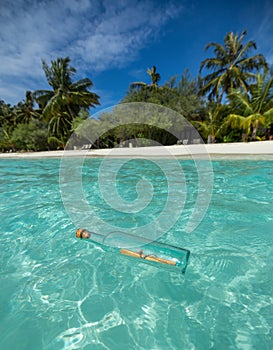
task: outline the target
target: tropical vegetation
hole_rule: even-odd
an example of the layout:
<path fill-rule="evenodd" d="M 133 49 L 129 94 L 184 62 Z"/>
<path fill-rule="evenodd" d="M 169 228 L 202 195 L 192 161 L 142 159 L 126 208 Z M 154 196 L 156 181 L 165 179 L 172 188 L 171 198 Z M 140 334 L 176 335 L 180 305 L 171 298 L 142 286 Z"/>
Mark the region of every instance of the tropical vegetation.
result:
<path fill-rule="evenodd" d="M 249 87 L 249 93 L 246 93 L 241 90 L 232 90 L 229 96 L 234 112 L 229 114 L 225 122 L 225 123 L 233 128 L 238 128 L 244 130 L 247 137 L 254 141 L 257 137 L 257 133 L 261 128 L 261 134 L 262 136 L 264 127 L 268 128 L 273 122 L 273 76 L 272 71 L 266 70 L 262 73 L 257 74 L 255 83 Z"/>
<path fill-rule="evenodd" d="M 252 54 L 257 48 L 255 41 L 245 42 L 246 30 L 240 34 L 228 33 L 224 38 L 223 44 L 212 42 L 207 45 L 205 50 L 212 50 L 212 56 L 201 61 L 199 76 L 192 78 L 187 68 L 181 75 L 173 77 L 161 84 L 161 76 L 155 65 L 147 69 L 148 81 L 132 82 L 120 103 L 137 102 L 146 102 L 166 107 L 185 118 L 173 119 L 168 114 L 161 116 L 150 114 L 151 123 L 136 125 L 130 121 L 116 127 L 111 124 L 113 119 L 126 121 L 126 112 L 123 117 L 121 110 L 103 113 L 96 119 L 90 118 L 90 109 L 99 105 L 100 96 L 91 91 L 94 83 L 88 78 L 75 80 L 76 69 L 72 65 L 69 57 L 54 59 L 49 65 L 42 59 L 42 67 L 49 86 L 47 90 L 26 91 L 25 99 L 12 107 L 0 99 L 0 151 L 38 151 L 64 148 L 72 133 L 76 130 L 75 138 L 82 138 L 82 142 L 89 141 L 77 133 L 78 126 L 89 117 L 93 138 L 91 144 L 95 147 L 111 147 L 123 143 L 130 138 L 136 140 L 136 145 L 144 145 L 147 139 L 152 139 L 163 144 L 173 144 L 186 137 L 183 133 L 175 138 L 168 130 L 177 130 L 182 126 L 185 120 L 196 128 L 206 142 L 230 142 L 268 139 L 273 133 L 273 73 L 262 54 Z M 143 142 L 137 141 L 143 138 Z"/>
<path fill-rule="evenodd" d="M 27 91 L 25 100 L 12 107 L 3 101 L 0 101 L 0 148 L 2 151 L 9 150 L 47 150 L 59 148 L 64 148 L 66 143 L 73 132 L 73 126 L 76 120 L 88 118 L 90 107 L 94 107 L 99 104 L 99 96 L 89 90 L 93 85 L 92 81 L 87 78 L 73 81 L 73 78 L 76 73 L 76 69 L 70 65 L 70 57 L 52 60 L 50 66 L 42 59 L 42 66 L 48 83 L 51 89 L 45 90 Z"/>
<path fill-rule="evenodd" d="M 206 94 L 208 93 L 208 100 L 215 98 L 218 103 L 221 103 L 224 94 L 228 94 L 233 89 L 240 89 L 247 93 L 249 90 L 249 83 L 256 80 L 255 71 L 257 71 L 261 68 L 265 68 L 267 65 L 264 58 L 261 54 L 249 56 L 249 52 L 254 49 L 256 49 L 256 44 L 254 41 L 250 41 L 243 45 L 243 41 L 246 31 L 243 31 L 240 36 L 231 32 L 226 35 L 224 39 L 224 45 L 216 43 L 209 43 L 205 49 L 213 48 L 214 57 L 208 58 L 201 62 L 200 72 L 205 68 L 213 71 L 201 79 L 201 93 Z"/>

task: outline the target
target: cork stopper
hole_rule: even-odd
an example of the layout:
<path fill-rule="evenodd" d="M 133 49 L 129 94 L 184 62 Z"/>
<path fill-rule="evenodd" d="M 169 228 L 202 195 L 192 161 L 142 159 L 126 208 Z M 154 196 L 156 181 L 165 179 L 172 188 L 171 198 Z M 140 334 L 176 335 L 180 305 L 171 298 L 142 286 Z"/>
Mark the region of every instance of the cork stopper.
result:
<path fill-rule="evenodd" d="M 90 238 L 91 234 L 90 232 L 85 229 L 79 228 L 76 232 L 76 237 L 82 239 L 86 239 Z"/>

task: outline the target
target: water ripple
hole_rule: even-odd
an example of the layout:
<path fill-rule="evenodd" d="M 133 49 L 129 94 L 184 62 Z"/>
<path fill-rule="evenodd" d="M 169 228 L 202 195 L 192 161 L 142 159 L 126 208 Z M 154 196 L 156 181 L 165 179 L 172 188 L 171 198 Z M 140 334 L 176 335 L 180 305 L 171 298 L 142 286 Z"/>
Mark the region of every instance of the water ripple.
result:
<path fill-rule="evenodd" d="M 63 207 L 59 190 L 58 168 L 59 159 L 30 161 L 8 160 L 0 161 L 1 221 L 0 307 L 1 311 L 0 327 L 1 335 L 0 346 L 4 349 L 34 350 L 103 349 L 271 349 L 273 340 L 272 326 L 273 322 L 273 247 L 272 226 L 273 162 L 223 161 L 213 163 L 215 180 L 213 195 L 209 209 L 203 221 L 192 234 L 186 234 L 184 229 L 197 193 L 196 176 L 191 162 L 187 161 L 183 165 L 189 193 L 180 219 L 162 240 L 191 250 L 190 264 L 184 277 L 124 258 L 118 255 L 107 253 L 100 247 L 86 244 L 74 238 L 75 229 Z M 111 222 L 117 220 L 116 214 L 106 209 L 91 193 L 98 194 L 92 185 L 87 197 L 102 215 L 108 215 Z M 124 221 L 124 225 L 133 226 L 151 220 L 157 213 L 157 208 L 152 208 L 156 211 L 146 213 L 145 218 L 135 217 Z M 156 206 L 164 202 L 165 190 L 157 187 L 158 197 L 153 199 Z M 95 168 L 100 164 L 98 160 L 90 160 L 88 166 Z M 127 188 L 125 194 L 126 199 L 134 195 Z M 122 172 L 120 185 L 122 190 L 122 179 L 127 177 Z"/>

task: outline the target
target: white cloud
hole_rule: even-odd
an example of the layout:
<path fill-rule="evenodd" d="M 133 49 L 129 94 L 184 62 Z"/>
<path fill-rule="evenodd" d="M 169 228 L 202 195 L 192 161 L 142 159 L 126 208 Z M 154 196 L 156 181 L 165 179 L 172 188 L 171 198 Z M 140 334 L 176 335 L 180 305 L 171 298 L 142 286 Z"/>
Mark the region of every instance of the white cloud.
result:
<path fill-rule="evenodd" d="M 17 90 L 21 91 L 23 83 L 29 82 L 25 89 L 32 89 L 39 80 L 44 79 L 41 64 L 41 58 L 48 60 L 58 57 L 70 56 L 73 64 L 81 73 L 101 71 L 118 67 L 122 67 L 136 58 L 139 54 L 140 50 L 150 43 L 160 32 L 166 22 L 177 15 L 179 10 L 169 3 L 161 5 L 156 1 L 118 0 L 119 1 L 103 0 L 12 0 L 6 3 L 0 2 L 0 56 L 1 60 L 0 73 L 2 84 L 0 99 L 10 98 Z M 17 101 L 23 98 L 18 96 Z"/>

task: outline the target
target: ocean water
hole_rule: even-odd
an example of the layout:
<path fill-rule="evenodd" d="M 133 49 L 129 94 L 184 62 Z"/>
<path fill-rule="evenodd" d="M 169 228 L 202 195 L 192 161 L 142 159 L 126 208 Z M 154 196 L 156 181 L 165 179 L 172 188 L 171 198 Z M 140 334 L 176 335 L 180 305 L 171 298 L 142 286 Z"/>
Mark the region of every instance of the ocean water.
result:
<path fill-rule="evenodd" d="M 59 190 L 67 185 L 59 177 L 60 159 L 0 159 L 1 212 L 0 299 L 0 348 L 5 350 L 74 349 L 188 349 L 272 349 L 273 339 L 273 160 L 215 160 L 211 163 L 214 177 L 213 188 L 202 187 L 203 199 L 207 198 L 208 203 L 197 202 L 201 178 L 209 182 L 210 174 L 196 172 L 196 164 L 190 160 L 179 160 L 183 174 L 169 168 L 174 186 L 168 198 L 169 184 L 161 167 L 147 160 L 131 160 L 121 167 L 115 179 L 114 187 L 129 209 L 124 212 L 124 206 L 113 208 L 113 202 L 117 202 L 111 188 L 106 188 L 108 202 L 103 198 L 98 175 L 102 159 L 89 159 L 84 162 L 82 187 L 85 199 L 94 214 L 86 218 L 77 196 L 80 184 L 73 183 L 73 170 L 70 175 L 72 185 L 68 192 L 73 194 L 66 204 Z M 90 229 L 108 230 L 109 225 L 131 230 L 142 227 L 144 233 L 150 222 L 165 225 L 157 219 L 169 200 L 176 216 L 175 204 L 183 204 L 180 216 L 174 220 L 170 214 L 163 216 L 163 220 L 170 223 L 168 230 L 157 239 L 192 251 L 185 275 L 173 273 L 105 251 L 100 247 L 75 238 L 75 232 L 82 217 L 84 224 L 90 220 Z M 189 233 L 185 228 L 194 208 L 199 214 L 200 224 Z M 131 207 L 132 203 L 136 204 L 138 211 Z M 141 179 L 142 183 L 138 191 L 137 184 Z M 111 175 L 108 182 L 113 185 Z M 144 195 L 152 192 L 152 197 Z"/>

